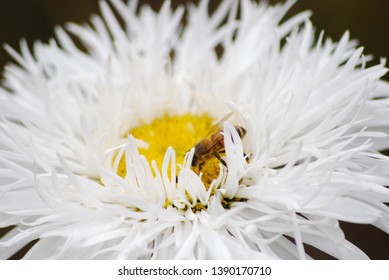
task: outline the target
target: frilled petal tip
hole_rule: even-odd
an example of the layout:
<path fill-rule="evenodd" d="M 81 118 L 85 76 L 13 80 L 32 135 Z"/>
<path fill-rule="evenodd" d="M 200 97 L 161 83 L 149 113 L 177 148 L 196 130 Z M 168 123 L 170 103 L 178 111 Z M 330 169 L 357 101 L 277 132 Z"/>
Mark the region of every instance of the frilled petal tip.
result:
<path fill-rule="evenodd" d="M 138 7 L 137 1 L 100 3 L 102 16 L 94 16 L 89 25 L 68 24 L 65 29 L 56 28 L 56 38 L 46 43 L 36 42 L 32 53 L 23 40 L 20 52 L 5 47 L 17 63 L 6 67 L 0 97 L 0 227 L 14 226 L 0 241 L 0 258 L 6 259 L 31 242 L 35 242 L 25 255 L 24 259 L 309 259 L 305 244 L 339 259 L 367 259 L 367 255 L 348 240 L 339 225 L 340 221 L 374 225 L 389 234 L 389 158 L 379 151 L 388 150 L 389 112 L 389 84 L 380 79 L 387 71 L 383 63 L 371 66 L 368 58 L 346 32 L 339 42 L 333 42 L 321 33 L 316 39 L 309 12 L 303 12 L 286 20 L 282 19 L 295 0 L 274 6 L 247 0 L 222 2 L 214 13 L 208 14 L 208 0 L 202 0 L 196 5 L 180 6 L 173 10 L 166 0 L 158 13 L 146 6 Z M 221 119 L 220 129 L 198 145 L 180 152 L 174 145 L 161 151 L 161 166 L 141 153 L 149 144 L 131 134 L 132 129 L 166 116 L 200 115 L 205 113 L 216 120 Z M 207 169 L 202 166 L 211 158 L 217 163 L 209 184 L 203 181 Z M 179 152 L 185 155 L 183 161 L 177 156 Z M 222 118 L 230 112 L 231 120 Z M 126 172 L 118 172 L 123 164 Z"/>

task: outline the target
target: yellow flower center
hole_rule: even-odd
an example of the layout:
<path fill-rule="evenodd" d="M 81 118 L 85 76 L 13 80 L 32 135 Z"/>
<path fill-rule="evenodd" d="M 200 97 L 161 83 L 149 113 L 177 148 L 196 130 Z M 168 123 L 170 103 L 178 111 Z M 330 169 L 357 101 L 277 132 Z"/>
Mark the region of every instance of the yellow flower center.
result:
<path fill-rule="evenodd" d="M 153 122 L 136 127 L 129 131 L 135 139 L 139 140 L 145 144 L 139 146 L 139 153 L 143 155 L 148 159 L 149 163 L 154 159 L 161 170 L 163 160 L 168 147 L 172 146 L 176 153 L 176 163 L 181 165 L 187 152 L 203 139 L 207 134 L 213 125 L 213 120 L 209 115 L 205 114 L 198 116 L 189 114 L 178 116 L 172 116 L 166 115 L 153 121 Z M 200 175 L 204 185 L 208 188 L 212 181 L 219 175 L 220 169 L 219 165 L 220 161 L 214 155 L 201 162 L 201 171 L 198 164 L 191 167 L 193 171 Z M 118 175 L 124 178 L 127 172 L 125 159 L 124 155 L 120 161 L 117 171 Z"/>

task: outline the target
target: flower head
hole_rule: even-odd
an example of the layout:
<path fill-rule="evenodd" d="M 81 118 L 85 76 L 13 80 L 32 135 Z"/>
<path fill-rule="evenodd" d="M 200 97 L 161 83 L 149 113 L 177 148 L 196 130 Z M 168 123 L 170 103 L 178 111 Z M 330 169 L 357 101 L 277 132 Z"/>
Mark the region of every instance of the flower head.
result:
<path fill-rule="evenodd" d="M 101 16 L 93 17 L 90 25 L 81 26 L 73 24 L 56 29 L 56 37 L 47 44 L 36 43 L 32 54 L 23 40 L 20 53 L 6 47 L 17 63 L 6 68 L 4 84 L 0 91 L 0 227 L 16 226 L 0 239 L 0 258 L 7 258 L 31 241 L 38 240 L 24 257 L 35 259 L 109 259 L 113 258 L 146 259 L 310 258 L 303 246 L 308 244 L 339 259 L 368 258 L 363 252 L 347 240 L 339 226 L 339 221 L 371 224 L 389 233 L 389 189 L 389 158 L 378 151 L 388 148 L 389 85 L 380 79 L 387 71 L 384 65 L 367 66 L 369 59 L 346 32 L 339 42 L 333 42 L 320 33 L 317 40 L 307 11 L 281 22 L 293 1 L 274 6 L 248 1 L 224 1 L 212 15 L 208 14 L 208 0 L 172 10 L 167 0 L 157 13 L 145 5 L 138 10 L 137 1 L 124 2 L 112 0 L 111 5 L 101 2 Z"/>

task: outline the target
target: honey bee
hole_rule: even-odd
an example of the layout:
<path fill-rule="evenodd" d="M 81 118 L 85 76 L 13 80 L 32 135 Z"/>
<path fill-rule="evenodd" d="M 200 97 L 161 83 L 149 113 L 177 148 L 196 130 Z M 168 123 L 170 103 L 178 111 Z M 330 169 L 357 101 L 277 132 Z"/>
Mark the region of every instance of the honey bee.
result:
<path fill-rule="evenodd" d="M 224 136 L 223 129 L 223 122 L 232 115 L 232 112 L 221 119 L 216 125 L 212 127 L 204 138 L 197 143 L 194 147 L 194 153 L 193 158 L 191 164 L 191 169 L 198 174 L 200 173 L 206 161 L 214 157 L 215 157 L 225 166 L 227 166 L 226 162 L 221 158 L 221 155 L 225 154 Z M 246 131 L 243 127 L 235 125 L 235 128 L 240 138 L 244 138 Z"/>

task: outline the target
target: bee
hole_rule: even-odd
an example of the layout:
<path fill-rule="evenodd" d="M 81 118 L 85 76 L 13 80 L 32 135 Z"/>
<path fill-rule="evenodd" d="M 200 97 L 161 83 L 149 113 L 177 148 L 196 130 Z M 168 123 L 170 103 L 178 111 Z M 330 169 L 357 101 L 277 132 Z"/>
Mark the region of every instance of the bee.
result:
<path fill-rule="evenodd" d="M 227 166 L 226 162 L 221 158 L 221 155 L 225 154 L 224 136 L 223 129 L 223 122 L 233 114 L 231 113 L 224 117 L 214 126 L 210 129 L 206 136 L 197 143 L 194 147 L 194 153 L 193 158 L 191 164 L 191 169 L 198 174 L 200 173 L 205 163 L 211 158 L 215 157 L 225 166 Z M 240 138 L 244 138 L 246 131 L 243 127 L 235 125 L 235 128 Z"/>

